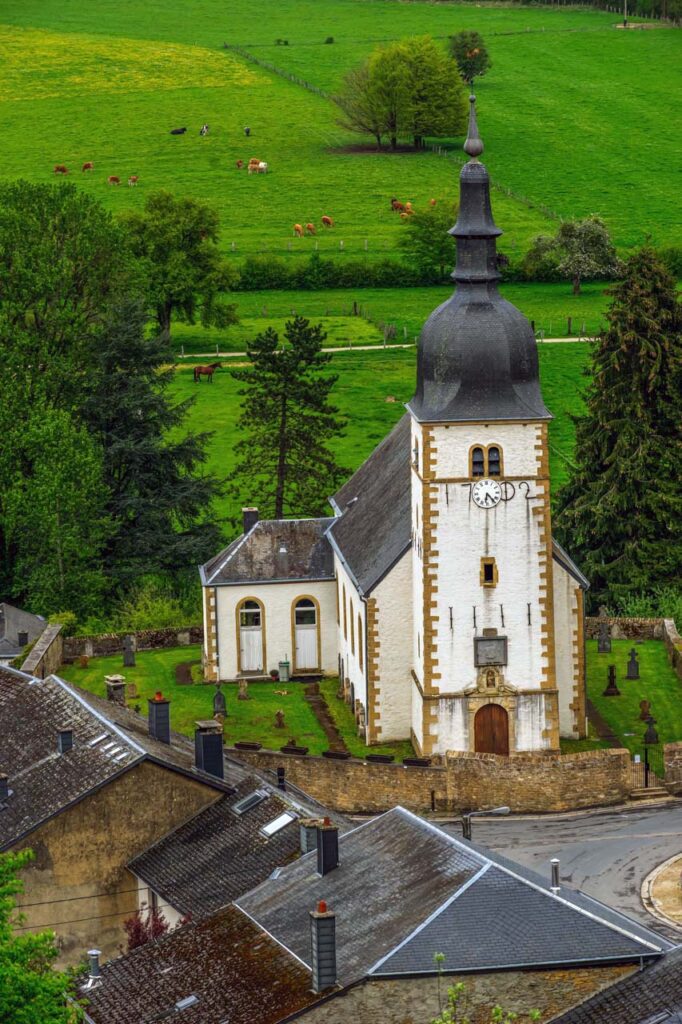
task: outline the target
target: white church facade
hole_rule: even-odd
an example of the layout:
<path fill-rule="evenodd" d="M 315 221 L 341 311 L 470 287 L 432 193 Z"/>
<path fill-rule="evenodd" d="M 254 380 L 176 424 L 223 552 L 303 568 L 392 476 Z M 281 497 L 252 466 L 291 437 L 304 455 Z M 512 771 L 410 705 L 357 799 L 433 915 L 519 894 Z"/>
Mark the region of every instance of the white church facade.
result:
<path fill-rule="evenodd" d="M 454 295 L 431 314 L 419 338 L 416 391 L 399 423 L 331 500 L 334 516 L 311 520 L 259 521 L 256 509 L 244 509 L 244 533 L 200 570 L 204 596 L 204 661 L 207 678 L 226 680 L 264 676 L 283 660 L 290 660 L 292 675 L 337 675 L 368 744 L 409 738 L 424 756 L 456 750 L 500 753 L 558 751 L 560 736 L 578 738 L 585 736 L 584 577 L 551 536 L 548 413 L 540 391 L 536 342 L 527 319 L 499 295 L 495 227 L 473 102 L 465 150 L 470 158 L 461 171 L 459 217 L 452 232 L 458 245 Z"/>

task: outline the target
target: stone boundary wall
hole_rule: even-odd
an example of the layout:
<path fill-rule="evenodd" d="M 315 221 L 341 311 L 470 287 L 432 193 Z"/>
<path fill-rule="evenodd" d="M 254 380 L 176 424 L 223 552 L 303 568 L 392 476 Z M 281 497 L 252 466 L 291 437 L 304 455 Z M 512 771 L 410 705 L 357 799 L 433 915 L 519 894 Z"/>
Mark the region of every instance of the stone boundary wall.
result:
<path fill-rule="evenodd" d="M 139 651 L 169 648 L 191 644 L 203 643 L 203 626 L 189 626 L 184 628 L 170 628 L 145 630 L 131 633 L 126 631 L 79 637 L 67 637 L 64 641 L 63 662 L 70 663 L 83 654 L 92 657 L 122 653 L 124 637 L 131 634 L 134 638 L 134 648 Z"/>
<path fill-rule="evenodd" d="M 649 639 L 662 640 L 665 644 L 671 664 L 678 677 L 682 680 L 682 639 L 679 634 L 674 620 L 659 618 L 635 618 L 613 617 L 607 619 L 613 639 L 645 640 Z M 586 617 L 586 638 L 591 639 L 598 639 L 600 618 L 592 617 Z"/>
<path fill-rule="evenodd" d="M 21 666 L 21 671 L 39 678 L 43 679 L 52 674 L 57 672 L 63 661 L 63 655 L 64 639 L 62 635 L 62 624 L 47 625 L 40 636 L 35 642 Z"/>
<path fill-rule="evenodd" d="M 670 792 L 675 795 L 680 795 L 682 792 L 682 742 L 664 744 L 664 755 L 665 783 Z"/>
<path fill-rule="evenodd" d="M 627 750 L 610 748 L 569 755 L 513 755 L 508 758 L 490 754 L 463 753 L 447 755 L 445 764 L 426 767 L 406 767 L 400 764 L 374 764 L 357 759 L 339 760 L 280 753 L 268 750 L 250 751 L 228 748 L 229 756 L 267 772 L 275 773 L 278 767 L 285 768 L 285 779 L 323 804 L 343 813 L 381 813 L 398 804 L 416 812 L 434 811 L 455 813 L 467 810 L 506 805 L 514 812 L 553 812 L 620 803 L 628 800 L 630 789 L 630 755 Z"/>

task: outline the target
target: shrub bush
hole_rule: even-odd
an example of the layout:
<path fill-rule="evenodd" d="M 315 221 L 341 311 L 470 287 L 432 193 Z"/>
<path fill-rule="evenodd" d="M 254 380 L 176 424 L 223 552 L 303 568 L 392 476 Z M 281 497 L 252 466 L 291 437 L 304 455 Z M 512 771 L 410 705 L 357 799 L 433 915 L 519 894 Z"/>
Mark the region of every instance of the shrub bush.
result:
<path fill-rule="evenodd" d="M 60 624 L 63 626 L 62 635 L 66 637 L 74 635 L 78 623 L 78 619 L 75 613 L 71 611 L 61 611 L 50 615 L 48 618 L 48 624 Z"/>
<path fill-rule="evenodd" d="M 662 261 L 666 266 L 670 273 L 676 278 L 682 278 L 682 247 L 670 246 L 659 251 L 659 255 Z"/>

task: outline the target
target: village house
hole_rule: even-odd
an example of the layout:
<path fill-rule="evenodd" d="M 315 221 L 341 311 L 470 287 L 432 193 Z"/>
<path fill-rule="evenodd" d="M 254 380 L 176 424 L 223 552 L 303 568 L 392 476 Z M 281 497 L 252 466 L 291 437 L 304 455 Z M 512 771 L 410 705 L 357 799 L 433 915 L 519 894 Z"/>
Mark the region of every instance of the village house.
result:
<path fill-rule="evenodd" d="M 200 569 L 204 606 L 204 662 L 207 678 L 225 680 L 262 676 L 289 660 L 294 675 L 338 674 L 361 733 L 369 744 L 409 739 L 424 756 L 454 751 L 497 753 L 558 752 L 560 736 L 578 738 L 586 735 L 583 595 L 589 583 L 551 535 L 548 412 L 540 389 L 536 341 L 529 321 L 498 293 L 496 239 L 501 233 L 493 221 L 488 173 L 479 158 L 483 150 L 472 101 L 466 151 L 470 159 L 461 170 L 459 216 L 451 232 L 457 242 L 456 292 L 429 317 L 419 339 L 416 389 L 404 416 L 345 485 L 330 499 L 334 516 L 311 520 L 259 521 L 257 508 L 245 508 L 243 534 Z"/>
<path fill-rule="evenodd" d="M 497 1003 L 518 1014 L 538 1009 L 544 1022 L 619 980 L 658 962 L 673 946 L 643 926 L 554 878 L 545 878 L 483 848 L 454 837 L 399 806 L 341 835 L 331 822 L 318 827 L 316 849 L 283 866 L 246 895 L 205 918 L 102 966 L 95 962 L 80 991 L 88 999 L 87 1018 L 94 1024 L 147 1024 L 172 1016 L 185 1024 L 268 1024 L 302 1018 L 311 1024 L 382 1021 L 391 1024 L 432 1020 L 439 1012 L 439 992 L 458 980 L 466 983 L 464 1010 L 474 1024 L 488 1020 Z"/>
<path fill-rule="evenodd" d="M 79 690 L 53 675 L 43 680 L 15 670 L 0 669 L 0 851 L 34 850 L 35 859 L 22 874 L 26 890 L 19 899 L 27 930 L 48 927 L 56 932 L 61 964 L 75 963 L 86 949 L 96 946 L 107 956 L 118 954 L 124 941 L 123 921 L 137 911 L 153 905 L 173 927 L 187 914 L 199 916 L 245 892 L 300 851 L 300 823 L 323 818 L 325 811 L 301 795 L 292 800 L 250 769 L 225 758 L 221 723 L 210 720 L 197 723 L 194 741 L 171 731 L 169 702 L 159 694 L 149 702 L 148 720 L 118 704 Z"/>
<path fill-rule="evenodd" d="M 43 617 L 20 609 L 3 601 L 0 605 L 0 667 L 10 665 L 12 661 L 20 655 L 28 644 L 33 642 L 41 635 L 47 624 Z"/>

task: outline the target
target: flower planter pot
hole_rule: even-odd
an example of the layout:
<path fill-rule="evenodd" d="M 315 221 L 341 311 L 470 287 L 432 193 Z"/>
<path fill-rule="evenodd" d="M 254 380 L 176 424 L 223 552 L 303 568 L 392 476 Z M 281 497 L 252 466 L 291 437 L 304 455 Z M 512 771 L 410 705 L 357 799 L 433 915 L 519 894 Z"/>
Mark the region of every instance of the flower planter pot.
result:
<path fill-rule="evenodd" d="M 348 760 L 351 756 L 350 752 L 343 751 L 337 751 L 327 750 L 322 752 L 322 756 L 329 759 L 344 760 Z"/>
<path fill-rule="evenodd" d="M 256 751 L 262 749 L 262 744 L 258 742 L 244 741 L 238 741 L 233 744 L 236 749 Z"/>
<path fill-rule="evenodd" d="M 431 766 L 431 759 L 429 758 L 408 757 L 403 759 L 403 766 L 422 767 L 427 767 Z"/>
<path fill-rule="evenodd" d="M 382 754 L 368 754 L 365 758 L 366 761 L 372 763 L 380 763 L 385 764 L 390 763 L 394 761 L 394 755 Z"/>
<path fill-rule="evenodd" d="M 288 744 L 280 747 L 280 752 L 284 753 L 302 755 L 307 755 L 309 748 L 307 747 L 300 746 Z"/>

